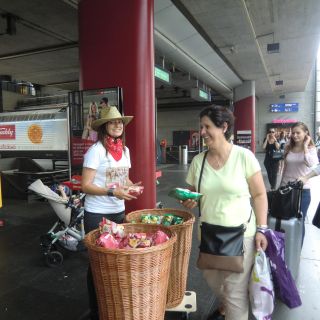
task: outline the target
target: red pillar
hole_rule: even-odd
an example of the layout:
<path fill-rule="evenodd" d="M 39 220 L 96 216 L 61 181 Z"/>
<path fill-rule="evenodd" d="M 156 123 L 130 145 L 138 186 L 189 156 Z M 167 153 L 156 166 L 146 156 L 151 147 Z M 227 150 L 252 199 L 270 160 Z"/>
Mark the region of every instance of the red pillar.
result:
<path fill-rule="evenodd" d="M 255 81 L 244 81 L 242 85 L 234 89 L 234 114 L 236 119 L 235 122 L 235 126 L 234 130 L 236 141 L 237 137 L 237 130 L 251 130 L 251 148 L 252 152 L 255 152 Z"/>
<path fill-rule="evenodd" d="M 80 90 L 113 87 L 123 87 L 123 109 L 125 115 L 133 115 L 134 119 L 126 129 L 126 144 L 130 150 L 132 166 L 130 173 L 130 177 L 133 182 L 142 181 L 145 188 L 139 199 L 126 203 L 126 211 L 149 208 L 154 208 L 156 201 L 156 184 L 155 173 L 156 169 L 155 148 L 155 94 L 154 75 L 153 8 L 153 0 L 123 0 L 119 1 L 103 0 L 82 0 L 79 4 L 79 43 L 80 65 Z"/>

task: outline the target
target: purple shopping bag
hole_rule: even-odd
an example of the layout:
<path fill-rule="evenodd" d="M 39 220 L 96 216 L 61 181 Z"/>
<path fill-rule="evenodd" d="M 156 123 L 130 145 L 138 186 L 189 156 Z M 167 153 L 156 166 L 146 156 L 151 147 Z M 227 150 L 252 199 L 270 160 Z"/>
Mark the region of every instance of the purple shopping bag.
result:
<path fill-rule="evenodd" d="M 268 246 L 266 250 L 266 255 L 269 257 L 272 276 L 273 277 L 274 287 L 276 297 L 280 300 L 290 308 L 294 308 L 300 306 L 302 303 L 294 280 L 289 269 L 287 267 L 285 262 L 284 247 L 284 233 L 278 232 L 270 229 L 265 232 L 265 235 L 268 241 Z"/>

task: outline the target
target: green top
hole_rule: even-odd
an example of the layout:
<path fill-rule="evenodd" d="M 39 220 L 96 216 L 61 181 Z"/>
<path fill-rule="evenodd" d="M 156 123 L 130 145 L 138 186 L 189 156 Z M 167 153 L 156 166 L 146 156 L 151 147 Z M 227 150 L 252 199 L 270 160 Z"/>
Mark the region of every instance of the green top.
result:
<path fill-rule="evenodd" d="M 224 166 L 216 171 L 205 159 L 205 163 L 201 182 L 200 191 L 203 195 L 201 199 L 201 213 L 200 222 L 202 221 L 213 224 L 227 226 L 237 226 L 248 221 L 251 210 L 249 187 L 247 180 L 261 169 L 258 161 L 250 150 L 234 145 L 233 145 L 228 159 Z M 187 177 L 186 182 L 192 186 L 199 192 L 198 187 L 198 182 L 203 158 L 205 153 L 195 156 L 190 166 Z M 252 214 L 250 222 L 245 233 L 246 237 L 255 235 L 256 229 L 255 214 Z"/>

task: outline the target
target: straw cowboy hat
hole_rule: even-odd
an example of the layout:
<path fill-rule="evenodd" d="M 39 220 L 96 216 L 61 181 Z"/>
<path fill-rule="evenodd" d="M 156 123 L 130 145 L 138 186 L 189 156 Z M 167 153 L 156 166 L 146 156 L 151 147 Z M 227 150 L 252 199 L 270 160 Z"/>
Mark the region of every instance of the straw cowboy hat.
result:
<path fill-rule="evenodd" d="M 116 106 L 110 106 L 106 107 L 103 107 L 100 112 L 100 118 L 92 122 L 92 126 L 93 130 L 97 131 L 100 126 L 110 121 L 120 119 L 124 122 L 124 125 L 127 125 L 133 118 L 133 116 L 122 116 L 120 112 L 118 110 Z"/>

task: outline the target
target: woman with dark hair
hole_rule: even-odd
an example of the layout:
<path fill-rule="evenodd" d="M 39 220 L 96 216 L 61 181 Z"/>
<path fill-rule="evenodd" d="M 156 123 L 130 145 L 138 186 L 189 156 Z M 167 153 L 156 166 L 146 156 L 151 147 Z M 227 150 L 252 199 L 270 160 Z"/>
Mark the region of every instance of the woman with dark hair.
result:
<path fill-rule="evenodd" d="M 201 213 L 199 224 L 205 223 L 223 226 L 238 226 L 243 223 L 247 224 L 244 236 L 244 273 L 216 270 L 203 270 L 203 275 L 216 296 L 220 299 L 220 307 L 207 319 L 217 319 L 240 320 L 248 320 L 248 309 L 249 305 L 248 290 L 249 280 L 254 260 L 255 250 L 266 249 L 267 241 L 263 233 L 267 226 L 267 197 L 259 163 L 252 152 L 245 148 L 231 144 L 229 140 L 233 132 L 234 116 L 229 109 L 219 106 L 212 106 L 203 110 L 200 114 L 200 133 L 209 150 L 194 157 L 190 166 L 186 180 L 192 191 L 199 191 L 198 187 L 202 165 L 203 169 L 201 177 L 200 191 L 203 195 L 200 202 L 200 209 Z M 192 209 L 198 205 L 196 201 L 189 199 L 182 203 L 187 209 Z M 251 206 L 252 198 L 253 209 Z"/>
<path fill-rule="evenodd" d="M 310 135 L 308 127 L 302 122 L 296 122 L 291 128 L 291 136 L 289 142 L 285 145 L 284 160 L 284 166 L 282 178 L 280 186 L 286 185 L 290 181 L 294 181 L 307 174 L 310 173 L 312 167 L 318 163 L 317 151 L 313 141 Z M 303 187 L 301 203 L 301 209 L 304 221 L 311 201 L 310 185 L 307 181 Z M 303 232 L 302 245 L 305 233 L 305 228 L 303 225 Z"/>
<path fill-rule="evenodd" d="M 273 159 L 273 152 L 280 149 L 280 145 L 276 138 L 275 132 L 275 128 L 270 128 L 268 133 L 263 143 L 263 148 L 266 152 L 264 161 L 264 165 L 266 169 L 269 183 L 270 183 L 271 190 L 275 190 L 276 189 L 277 179 L 277 175 L 279 167 L 279 160 L 277 159 Z"/>
<path fill-rule="evenodd" d="M 132 120 L 133 116 L 122 116 L 115 106 L 102 108 L 100 119 L 96 120 L 92 123 L 92 128 L 98 132 L 98 141 L 90 147 L 84 157 L 82 176 L 82 190 L 86 193 L 86 197 L 84 207 L 85 211 L 84 216 L 84 225 L 86 233 L 97 228 L 100 221 L 104 217 L 117 223 L 122 223 L 125 215 L 125 207 L 124 200 L 128 200 L 137 199 L 129 192 L 128 187 L 133 185 L 129 178 L 129 170 L 131 166 L 129 150 L 125 145 L 123 139 L 124 127 Z M 91 319 L 98 319 L 98 310 L 96 296 L 90 266 L 88 270 L 87 281 L 90 307 L 91 311 Z"/>

